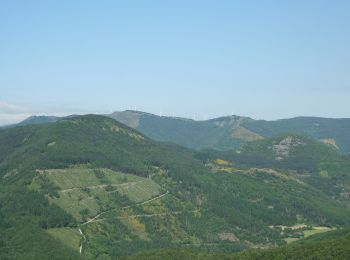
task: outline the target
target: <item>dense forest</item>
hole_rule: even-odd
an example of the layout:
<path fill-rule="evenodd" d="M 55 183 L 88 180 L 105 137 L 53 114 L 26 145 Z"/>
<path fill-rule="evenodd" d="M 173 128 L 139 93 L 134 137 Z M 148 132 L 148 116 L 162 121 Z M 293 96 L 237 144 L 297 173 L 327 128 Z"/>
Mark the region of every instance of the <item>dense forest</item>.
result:
<path fill-rule="evenodd" d="M 350 254 L 350 229 L 335 231 L 325 235 L 317 235 L 293 244 L 274 249 L 262 250 L 247 250 L 246 252 L 238 253 L 204 253 L 197 250 L 179 249 L 165 249 L 154 251 L 140 253 L 126 258 L 124 259 L 150 259 L 154 260 L 161 259 L 223 259 L 231 260 L 268 259 L 344 259 L 348 259 Z"/>
<path fill-rule="evenodd" d="M 350 211 L 348 206 L 349 182 L 349 158 L 340 154 L 332 147 L 309 138 L 297 135 L 284 135 L 250 142 L 238 150 L 221 151 L 213 150 L 196 151 L 173 144 L 156 142 L 136 131 L 108 117 L 91 115 L 63 119 L 49 124 L 26 125 L 0 130 L 0 248 L 0 256 L 4 259 L 98 259 L 124 257 L 132 255 L 159 257 L 174 254 L 211 258 L 220 253 L 224 257 L 244 257 L 248 259 L 262 257 L 266 254 L 285 254 L 286 258 L 295 251 L 296 256 L 305 245 L 299 242 L 288 243 L 305 238 L 310 234 L 344 228 L 350 225 Z M 238 255 L 232 253 L 253 248 L 276 248 L 269 251 L 244 251 Z M 340 241 L 348 242 L 345 229 Z M 337 252 L 347 252 L 340 242 Z M 310 241 L 305 247 L 317 247 Z M 157 250 L 152 253 L 142 253 L 150 250 Z M 337 236 L 328 239 L 336 241 Z"/>

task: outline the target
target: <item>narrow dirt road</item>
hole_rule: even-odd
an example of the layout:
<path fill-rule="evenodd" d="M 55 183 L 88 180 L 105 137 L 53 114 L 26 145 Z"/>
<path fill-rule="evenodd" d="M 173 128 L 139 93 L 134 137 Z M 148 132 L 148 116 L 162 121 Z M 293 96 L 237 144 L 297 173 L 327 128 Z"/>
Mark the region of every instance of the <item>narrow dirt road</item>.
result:
<path fill-rule="evenodd" d="M 155 217 L 171 215 L 176 215 L 184 213 L 184 211 L 173 211 L 169 212 L 160 213 L 150 214 L 140 214 L 127 216 L 123 217 L 119 217 L 119 216 L 113 218 L 122 219 L 126 219 L 142 217 L 150 218 L 151 217 Z M 94 222 L 98 222 L 106 220 L 107 219 L 99 219 Z M 194 210 L 192 211 L 186 211 L 189 212 L 193 212 L 191 213 L 199 212 L 199 210 Z"/>
<path fill-rule="evenodd" d="M 100 213 L 96 215 L 96 216 L 89 220 L 81 224 L 81 225 L 85 225 L 94 222 L 96 222 L 98 218 L 104 214 L 105 214 L 114 210 L 116 209 L 112 209 Z M 145 204 L 161 198 L 162 197 L 167 195 L 168 193 L 169 195 L 169 191 L 165 192 L 165 193 L 160 195 L 153 198 L 140 203 L 134 204 L 135 205 L 143 205 Z M 130 205 L 130 206 L 121 207 L 120 209 L 125 209 L 129 208 L 134 205 Z"/>
<path fill-rule="evenodd" d="M 69 192 L 75 190 L 79 190 L 84 188 L 93 189 L 100 188 L 104 188 L 109 186 L 116 187 L 124 187 L 122 186 L 130 187 L 142 182 L 147 181 L 145 180 L 141 180 L 139 181 L 134 182 L 130 182 L 119 184 L 102 184 L 98 185 L 88 186 L 81 188 L 83 187 L 77 187 L 66 189 L 60 190 L 58 191 L 62 193 Z"/>
<path fill-rule="evenodd" d="M 80 254 L 82 254 L 83 244 L 85 241 L 86 243 L 86 237 L 84 233 L 82 231 L 80 227 L 79 226 L 79 231 L 83 238 L 83 240 L 81 242 L 79 250 Z"/>

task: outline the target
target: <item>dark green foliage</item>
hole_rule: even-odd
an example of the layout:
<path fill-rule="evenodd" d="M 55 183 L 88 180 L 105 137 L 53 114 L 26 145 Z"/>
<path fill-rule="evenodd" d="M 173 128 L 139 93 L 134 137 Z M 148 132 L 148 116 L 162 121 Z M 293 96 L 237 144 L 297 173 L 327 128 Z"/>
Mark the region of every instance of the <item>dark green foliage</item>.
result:
<path fill-rule="evenodd" d="M 101 184 L 109 184 L 109 182 L 104 173 L 104 172 L 98 169 L 94 169 L 94 173 L 95 175 L 99 180 Z"/>
<path fill-rule="evenodd" d="M 36 224 L 32 217 L 25 217 L 23 218 L 19 218 L 14 221 L 11 221 L 11 226 L 6 228 L 1 227 L 0 230 L 1 235 L 0 242 L 0 258 L 3 259 L 59 259 L 82 259 L 79 254 L 79 253 L 63 245 L 60 241 L 53 238 L 42 229 L 38 229 Z"/>
<path fill-rule="evenodd" d="M 5 186 L 0 184 L 0 232 L 1 236 L 0 241 L 0 259 L 80 259 L 79 255 L 72 250 L 68 249 L 57 240 L 47 234 L 44 229 L 52 227 L 56 227 L 71 226 L 75 225 L 75 220 L 63 210 L 55 205 L 49 205 L 48 201 L 43 195 L 33 191 L 29 191 L 26 187 L 22 186 L 14 187 L 13 185 L 9 186 Z"/>
<path fill-rule="evenodd" d="M 26 216 L 34 216 L 39 226 L 45 228 L 71 226 L 75 224 L 75 220 L 69 215 L 59 207 L 55 205 L 50 205 L 45 197 L 37 192 L 28 190 L 25 186 L 20 186 L 8 188 L 4 186 L 1 186 L 3 191 L 0 198 L 2 203 L 1 204 L 1 208 L 6 217 L 11 216 L 15 218 L 20 218 Z"/>
<path fill-rule="evenodd" d="M 268 227 L 279 225 L 292 225 L 298 222 L 297 215 L 301 215 L 305 223 L 312 225 L 320 225 L 341 227 L 350 224 L 350 214 L 343 201 L 334 199 L 333 194 L 339 194 L 337 185 L 342 181 L 347 180 L 348 159 L 341 157 L 330 148 L 300 136 L 305 145 L 290 152 L 290 157 L 278 161 L 268 147 L 282 139 L 269 139 L 248 144 L 241 153 L 209 151 L 200 153 L 172 144 L 158 143 L 147 138 L 132 129 L 103 116 L 88 115 L 79 117 L 63 119 L 51 124 L 18 127 L 0 131 L 0 204 L 1 228 L 7 237 L 0 239 L 1 257 L 14 254 L 5 250 L 7 241 L 21 241 L 31 255 L 30 247 L 31 243 L 20 240 L 9 230 L 17 225 L 37 230 L 31 234 L 38 237 L 35 243 L 43 243 L 41 237 L 47 236 L 44 229 L 54 227 L 67 227 L 77 225 L 76 221 L 62 209 L 48 202 L 47 196 L 53 198 L 59 195 L 56 187 L 44 177 L 34 173 L 38 169 L 67 168 L 76 165 L 93 169 L 101 184 L 109 184 L 108 180 L 98 168 L 107 168 L 146 177 L 150 176 L 161 185 L 164 191 L 169 191 L 169 195 L 162 198 L 158 205 L 162 212 L 168 212 L 169 216 L 139 219 L 138 226 L 144 226 L 145 239 L 124 222 L 114 218 L 119 213 L 118 208 L 127 207 L 131 214 L 146 214 L 143 205 L 136 205 L 126 197 L 116 192 L 109 193 L 108 200 L 100 210 L 118 209 L 102 216 L 106 219 L 91 227 L 82 227 L 87 237 L 83 255 L 92 258 L 109 256 L 116 257 L 150 249 L 186 247 L 212 252 L 232 252 L 241 250 L 249 245 L 280 245 L 284 244 L 280 230 Z M 311 177 L 307 179 L 300 178 L 306 184 L 301 184 L 297 181 L 267 174 L 263 171 L 248 172 L 253 167 L 261 168 L 265 167 L 277 169 L 287 176 L 299 178 L 298 174 L 310 173 Z M 221 158 L 231 162 L 233 167 L 240 168 L 239 172 L 212 171 L 204 164 L 212 164 L 213 160 Z M 228 242 L 220 239 L 219 234 L 224 232 L 232 233 L 236 240 Z M 91 213 L 87 207 L 80 212 L 86 221 Z M 37 178 L 38 191 L 30 190 L 33 178 Z M 42 256 L 39 247 L 33 246 L 34 254 Z M 92 191 L 87 188 L 81 191 L 91 197 Z M 113 185 L 104 187 L 108 191 L 114 191 Z M 327 171 L 327 175 L 319 175 L 320 170 Z M 181 250 L 178 255 L 186 254 L 187 250 Z M 290 231 L 287 235 L 299 235 Z M 162 171 L 158 175 L 157 167 Z M 46 240 L 51 244 L 52 238 Z"/>
<path fill-rule="evenodd" d="M 244 117 L 234 116 L 229 116 L 203 121 L 196 121 L 188 119 L 162 116 L 162 117 L 147 113 L 136 111 L 126 111 L 113 113 L 108 116 L 126 125 L 133 127 L 145 135 L 155 140 L 175 143 L 194 149 L 212 148 L 220 150 L 228 150 L 237 148 L 251 140 L 244 136 L 239 137 L 231 135 L 238 126 L 251 131 L 252 134 L 259 135 L 263 137 L 272 137 L 287 134 L 287 133 L 299 135 L 307 136 L 315 140 L 326 139 L 334 139 L 341 152 L 346 153 L 350 153 L 350 119 L 340 119 L 309 117 L 299 117 L 274 121 L 256 120 Z M 43 124 L 52 123 L 62 119 L 62 118 L 46 116 L 33 116 L 16 125 L 22 125 Z M 7 127 L 14 127 L 14 125 Z"/>
<path fill-rule="evenodd" d="M 147 136 L 155 140 L 173 142 L 187 147 L 196 149 L 211 148 L 222 150 L 234 149 L 250 140 L 249 136 L 234 136 L 233 133 L 237 127 L 242 127 L 247 130 L 251 131 L 252 134 L 259 135 L 263 137 L 272 137 L 289 133 L 300 135 L 307 136 L 316 140 L 325 139 L 334 139 L 341 152 L 346 153 L 350 153 L 350 119 L 337 119 L 306 117 L 300 117 L 273 121 L 255 120 L 249 118 L 234 116 L 229 116 L 203 121 L 196 121 L 187 119 L 167 117 L 161 117 L 146 113 L 135 111 L 126 111 L 114 113 L 109 116 L 123 123 L 133 127 Z M 137 120 L 137 125 L 134 124 Z"/>
<path fill-rule="evenodd" d="M 222 150 L 238 147 L 245 140 L 241 140 L 232 138 L 232 130 L 237 120 L 249 120 L 251 119 L 236 116 L 224 117 L 206 121 L 196 121 L 189 119 L 170 117 L 162 117 L 146 113 L 134 111 L 126 111 L 124 112 L 118 112 L 110 114 L 109 116 L 119 121 L 136 129 L 147 136 L 155 140 L 167 142 L 171 142 L 191 148 L 197 149 L 210 148 L 214 148 Z M 138 125 L 134 125 L 134 120 L 138 120 Z"/>
<path fill-rule="evenodd" d="M 239 153 L 232 151 L 226 151 L 220 152 L 211 150 L 204 151 L 194 155 L 204 162 L 221 158 L 231 162 L 237 168 L 250 168 L 250 167 L 279 169 L 299 178 L 303 181 L 324 192 L 333 197 L 337 197 L 341 199 L 341 193 L 350 189 L 350 161 L 348 157 L 339 155 L 333 148 L 314 140 L 305 137 L 292 135 L 286 135 L 248 143 L 241 148 Z M 295 147 L 291 147 L 288 156 L 281 157 L 273 151 L 272 147 L 288 137 L 292 137 L 297 142 L 302 144 Z M 327 173 L 327 176 L 322 176 L 322 171 Z"/>
<path fill-rule="evenodd" d="M 58 187 L 53 184 L 46 176 L 42 175 L 38 175 L 37 177 L 36 175 L 36 183 L 40 186 L 39 190 L 43 195 L 47 195 L 51 197 L 59 197 L 58 188 Z"/>
<path fill-rule="evenodd" d="M 263 136 L 270 137 L 288 133 L 303 135 L 319 140 L 320 139 L 326 139 L 331 138 L 335 140 L 339 147 L 342 152 L 346 153 L 350 153 L 350 137 L 349 133 L 350 125 L 350 119 L 332 119 L 328 118 L 306 117 L 298 117 L 296 118 L 279 120 L 275 121 L 255 120 L 244 122 L 243 126 L 252 131 Z"/>
<path fill-rule="evenodd" d="M 216 259 L 239 260 L 262 259 L 270 260 L 271 259 L 281 260 L 286 259 L 321 259 L 349 259 L 350 253 L 350 231 L 348 230 L 331 232 L 328 234 L 314 236 L 312 239 L 308 239 L 296 242 L 290 245 L 275 249 L 249 251 L 241 253 L 230 254 L 220 253 L 205 253 L 197 250 L 181 249 L 183 248 L 175 249 L 166 249 L 143 252 L 127 258 L 125 259 L 150 259 L 154 260 L 169 259 L 190 260 L 195 259 Z"/>

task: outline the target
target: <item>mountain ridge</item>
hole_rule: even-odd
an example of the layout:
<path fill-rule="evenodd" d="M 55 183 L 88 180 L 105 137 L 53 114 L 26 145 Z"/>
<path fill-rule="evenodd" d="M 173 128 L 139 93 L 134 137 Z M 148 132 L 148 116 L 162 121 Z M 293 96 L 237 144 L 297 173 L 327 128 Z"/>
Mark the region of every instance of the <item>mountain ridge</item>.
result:
<path fill-rule="evenodd" d="M 330 144 L 343 153 L 350 153 L 350 118 L 335 118 L 307 117 L 303 116 L 286 119 L 270 120 L 257 120 L 247 117 L 238 116 L 234 115 L 198 121 L 191 119 L 179 117 L 159 116 L 146 112 L 130 110 L 126 110 L 105 115 L 133 128 L 154 140 L 166 142 L 172 142 L 193 149 L 201 149 L 212 148 L 220 150 L 225 150 L 236 149 L 248 142 L 289 133 L 303 135 L 307 136 L 319 141 Z M 40 124 L 56 122 L 61 119 L 60 117 L 42 116 L 28 118 L 16 125 Z M 14 125 L 6 127 L 13 127 Z"/>

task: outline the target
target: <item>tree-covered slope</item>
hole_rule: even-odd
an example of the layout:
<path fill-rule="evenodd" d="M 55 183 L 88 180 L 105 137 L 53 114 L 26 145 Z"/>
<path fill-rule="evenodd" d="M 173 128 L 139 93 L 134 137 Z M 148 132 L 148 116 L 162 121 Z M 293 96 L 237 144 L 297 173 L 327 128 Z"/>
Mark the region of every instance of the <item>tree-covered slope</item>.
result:
<path fill-rule="evenodd" d="M 135 111 L 125 111 L 123 112 L 116 112 L 109 115 L 111 117 L 127 125 L 136 129 L 154 140 L 171 142 L 195 149 L 212 148 L 223 150 L 239 146 L 245 142 L 260 139 L 262 137 L 242 127 L 242 123 L 252 119 L 236 116 L 231 116 L 203 121 L 198 121 L 182 118 L 161 116 Z"/>
<path fill-rule="evenodd" d="M 116 112 L 106 115 L 126 125 L 135 129 L 154 140 L 175 143 L 189 148 L 198 149 L 211 148 L 221 150 L 226 150 L 235 149 L 248 142 L 288 134 L 301 135 L 320 141 L 333 147 L 342 153 L 350 153 L 350 119 L 339 119 L 308 117 L 301 117 L 271 121 L 259 120 L 254 120 L 250 118 L 237 116 L 230 116 L 201 121 L 196 121 L 190 119 L 155 115 L 138 111 L 126 110 L 128 111 Z M 55 122 L 62 119 L 58 117 L 42 116 L 33 116 L 19 123 L 18 125 L 43 124 Z"/>
<path fill-rule="evenodd" d="M 198 154 L 199 158 L 203 157 L 202 160 L 208 157 L 212 159 L 219 157 L 230 162 L 236 168 L 243 167 L 270 168 L 279 170 L 285 172 L 314 187 L 322 191 L 332 197 L 346 202 L 349 198 L 350 190 L 350 161 L 348 156 L 340 155 L 334 147 L 312 139 L 298 135 L 280 135 L 280 136 L 247 143 L 241 147 L 238 151 L 223 151 L 221 152 L 209 150 Z"/>
<path fill-rule="evenodd" d="M 329 118 L 307 117 L 297 117 L 290 119 L 285 119 L 272 121 L 257 120 L 246 122 L 242 125 L 247 128 L 247 129 L 265 137 L 271 137 L 283 134 L 296 134 L 310 137 L 317 140 L 320 140 L 333 146 L 339 148 L 339 150 L 345 153 L 350 153 L 350 119 L 335 119 Z"/>
<path fill-rule="evenodd" d="M 305 230 L 317 227 L 340 228 L 350 224 L 350 212 L 344 201 L 335 199 L 319 187 L 290 172 L 289 165 L 278 170 L 273 163 L 277 160 L 273 157 L 266 157 L 267 164 L 263 168 L 256 164 L 245 164 L 234 156 L 240 155 L 247 159 L 255 154 L 247 152 L 235 153 L 213 151 L 213 154 L 200 153 L 172 144 L 153 141 L 133 129 L 104 116 L 88 115 L 62 119 L 56 122 L 48 124 L 20 126 L 0 131 L 0 212 L 1 216 L 0 229 L 2 236 L 1 245 L 1 258 L 24 258 L 29 255 L 33 259 L 49 258 L 59 250 L 65 251 L 64 258 L 75 258 L 80 256 L 87 259 L 102 258 L 115 258 L 151 249 L 168 248 L 195 248 L 205 251 L 238 251 L 245 248 L 283 245 L 289 239 L 303 238 Z M 321 152 L 314 157 L 335 161 L 340 159 L 325 145 L 326 150 L 306 150 L 311 153 Z M 23 234 L 19 230 L 33 230 Z M 45 255 L 46 246 L 51 250 Z M 308 171 L 307 165 L 300 164 Z M 310 142 L 307 138 L 301 142 Z M 307 144 L 300 147 L 307 148 Z"/>
<path fill-rule="evenodd" d="M 113 113 L 109 116 L 140 131 L 144 134 L 156 140 L 172 142 L 196 149 L 211 148 L 222 150 L 237 148 L 242 144 L 247 142 L 280 135 L 285 134 L 296 134 L 310 137 L 316 140 L 319 140 L 332 146 L 344 153 L 350 152 L 350 119 L 337 119 L 306 117 L 300 117 L 273 121 L 255 120 L 246 117 L 230 116 L 203 121 L 197 121 L 186 119 L 153 115 L 136 111 L 126 111 Z"/>
<path fill-rule="evenodd" d="M 249 251 L 241 253 L 230 254 L 220 253 L 202 253 L 204 252 L 182 249 L 166 249 L 140 253 L 127 258 L 125 258 L 131 260 L 134 259 L 148 259 L 152 260 L 165 259 L 224 259 L 240 260 L 261 259 L 271 260 L 272 259 L 280 260 L 287 259 L 339 259 L 344 260 L 349 259 L 350 253 L 350 229 L 335 231 L 320 235 L 317 235 L 283 247 L 274 249 Z"/>

